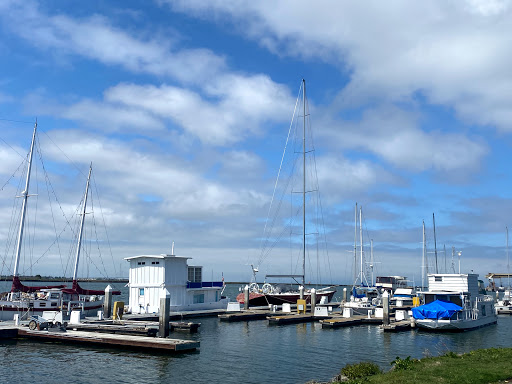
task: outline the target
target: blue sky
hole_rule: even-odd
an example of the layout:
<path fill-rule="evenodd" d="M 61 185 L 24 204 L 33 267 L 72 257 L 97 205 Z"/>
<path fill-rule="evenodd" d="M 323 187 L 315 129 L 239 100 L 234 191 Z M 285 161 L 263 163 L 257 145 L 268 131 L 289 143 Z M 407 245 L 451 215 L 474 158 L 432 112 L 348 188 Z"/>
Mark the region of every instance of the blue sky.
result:
<path fill-rule="evenodd" d="M 80 200 L 88 166 L 92 160 L 108 229 L 114 263 L 126 270 L 122 257 L 170 252 L 170 242 L 175 241 L 177 254 L 190 257 L 216 279 L 223 273 L 228 281 L 250 278 L 249 261 L 258 259 L 262 228 L 301 78 L 306 79 L 329 248 L 330 265 L 337 283 L 351 280 L 354 206 L 356 201 L 363 206 L 368 238 L 373 238 L 379 274 L 400 274 L 420 280 L 422 220 L 426 221 L 429 252 L 433 250 L 432 213 L 436 214 L 437 245 L 462 251 L 462 270 L 480 273 L 506 272 L 505 231 L 512 206 L 508 162 L 510 152 L 512 68 L 508 40 L 512 8 L 509 1 L 351 2 L 260 1 L 251 3 L 232 1 L 174 1 L 120 2 L 15 1 L 5 0 L 0 3 L 0 170 L 2 185 L 18 167 L 21 154 L 28 150 L 33 121 L 38 117 L 41 145 L 56 143 L 44 152 L 55 187 L 69 212 Z M 44 274 L 57 273 L 52 260 L 33 266 Z M 280 273 L 287 273 L 278 249 L 271 265 Z M 3 196 L 2 207 L 10 206 L 13 197 Z M 0 219 L 6 224 L 10 218 L 5 213 Z"/>

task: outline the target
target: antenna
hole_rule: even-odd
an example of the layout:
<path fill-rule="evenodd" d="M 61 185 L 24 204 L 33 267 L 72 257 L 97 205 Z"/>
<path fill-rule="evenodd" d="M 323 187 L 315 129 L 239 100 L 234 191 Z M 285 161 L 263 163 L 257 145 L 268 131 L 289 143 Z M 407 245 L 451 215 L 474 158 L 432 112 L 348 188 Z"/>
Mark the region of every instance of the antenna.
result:
<path fill-rule="evenodd" d="M 176 255 L 174 253 L 174 241 L 172 241 L 172 245 L 171 254 L 172 256 Z"/>

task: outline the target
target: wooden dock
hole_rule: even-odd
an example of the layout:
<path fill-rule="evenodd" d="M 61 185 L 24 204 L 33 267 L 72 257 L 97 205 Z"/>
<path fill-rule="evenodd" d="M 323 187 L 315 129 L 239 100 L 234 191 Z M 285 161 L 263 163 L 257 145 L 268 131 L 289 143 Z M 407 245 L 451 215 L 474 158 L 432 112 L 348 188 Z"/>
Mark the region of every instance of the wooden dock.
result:
<path fill-rule="evenodd" d="M 408 330 L 412 329 L 412 325 L 410 320 L 401 320 L 403 321 L 391 322 L 392 323 L 386 325 L 382 324 L 380 327 L 385 331 L 383 332 L 395 332 Z"/>
<path fill-rule="evenodd" d="M 254 311 L 234 312 L 222 314 L 218 315 L 219 320 L 225 322 L 234 322 L 245 321 L 260 320 L 264 320 L 273 312 L 267 311 Z"/>
<path fill-rule="evenodd" d="M 271 316 L 266 316 L 270 326 L 271 325 L 275 325 L 294 324 L 299 323 L 312 322 L 321 319 L 318 317 L 316 317 L 312 314 L 289 314 L 291 315 Z"/>
<path fill-rule="evenodd" d="M 165 353 L 190 352 L 200 348 L 200 342 L 191 340 L 184 340 L 120 334 L 80 331 L 69 330 L 67 331 L 61 331 L 57 328 L 49 328 L 49 330 L 40 331 L 36 330 L 29 330 L 27 326 L 16 326 L 12 324 L 0 324 L 0 339 L 26 339 L 40 341 L 49 341 L 67 343 L 78 345 L 92 345 L 104 347 L 128 349 L 133 348 L 139 350 L 144 350 Z"/>
<path fill-rule="evenodd" d="M 143 336 L 156 337 L 158 330 L 158 324 L 155 326 L 141 326 L 133 325 L 135 326 L 120 324 L 112 324 L 90 323 L 82 323 L 78 324 L 72 324 L 68 326 L 68 329 L 71 330 L 89 332 L 107 333 L 127 335 L 136 335 Z"/>
<path fill-rule="evenodd" d="M 328 319 L 319 320 L 322 325 L 322 328 L 337 328 L 351 326 L 366 324 L 381 324 L 383 319 L 373 317 L 369 318 L 366 316 L 356 316 L 345 318 L 340 316 L 336 316 Z"/>
<path fill-rule="evenodd" d="M 17 338 L 26 338 L 31 340 L 56 341 L 77 344 L 94 345 L 106 347 L 138 348 L 155 351 L 164 352 L 188 352 L 193 351 L 200 347 L 200 343 L 196 341 L 172 339 L 166 338 L 158 338 L 139 336 L 101 333 L 97 332 L 71 331 L 59 332 L 38 331 L 36 330 L 32 331 L 24 327 L 19 327 Z"/>

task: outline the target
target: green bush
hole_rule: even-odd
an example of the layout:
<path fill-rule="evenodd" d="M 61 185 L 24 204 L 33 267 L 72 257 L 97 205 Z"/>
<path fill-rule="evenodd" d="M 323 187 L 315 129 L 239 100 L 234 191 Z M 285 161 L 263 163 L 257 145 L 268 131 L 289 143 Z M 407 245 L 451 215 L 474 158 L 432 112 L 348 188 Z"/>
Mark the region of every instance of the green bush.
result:
<path fill-rule="evenodd" d="M 341 374 L 345 376 L 350 380 L 366 378 L 366 377 L 381 373 L 380 368 L 375 363 L 369 362 L 362 362 L 355 364 L 348 364 L 343 368 L 341 370 Z"/>
<path fill-rule="evenodd" d="M 413 359 L 409 356 L 405 359 L 401 359 L 401 358 L 397 356 L 394 361 L 393 360 L 390 364 L 394 366 L 394 370 L 397 371 L 402 371 L 412 369 L 413 365 L 417 360 L 418 359 Z"/>

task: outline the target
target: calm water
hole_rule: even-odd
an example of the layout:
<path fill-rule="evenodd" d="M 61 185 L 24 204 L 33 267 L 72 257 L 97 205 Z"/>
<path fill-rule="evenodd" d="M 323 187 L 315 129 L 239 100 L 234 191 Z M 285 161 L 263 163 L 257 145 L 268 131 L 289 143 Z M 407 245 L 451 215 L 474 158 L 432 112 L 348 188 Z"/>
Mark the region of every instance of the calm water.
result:
<path fill-rule="evenodd" d="M 336 375 L 345 364 L 368 360 L 376 362 L 385 370 L 396 356 L 421 358 L 427 355 L 438 355 L 448 351 L 465 352 L 478 348 L 497 347 L 512 347 L 512 317 L 499 317 L 498 325 L 460 334 L 438 334 L 415 331 L 408 331 L 394 334 L 381 332 L 377 326 L 368 325 L 330 330 L 323 329 L 317 324 L 306 324 L 279 326 L 269 326 L 265 320 L 239 323 L 222 323 L 216 318 L 202 318 L 200 330 L 197 334 L 173 333 L 170 337 L 198 340 L 201 344 L 200 352 L 173 356 L 107 349 L 23 341 L 0 343 L 0 379 L 9 377 L 8 383 L 20 382 L 57 383 L 62 382 L 85 383 L 204 383 L 303 383 L 312 379 L 327 380 Z M 238 287 L 229 287 L 233 299 Z M 104 288 L 104 284 L 88 286 L 99 289 Z"/>

